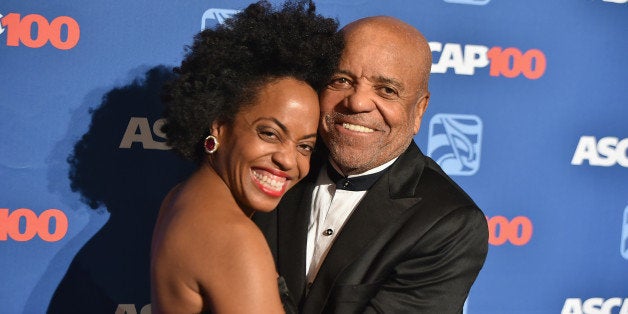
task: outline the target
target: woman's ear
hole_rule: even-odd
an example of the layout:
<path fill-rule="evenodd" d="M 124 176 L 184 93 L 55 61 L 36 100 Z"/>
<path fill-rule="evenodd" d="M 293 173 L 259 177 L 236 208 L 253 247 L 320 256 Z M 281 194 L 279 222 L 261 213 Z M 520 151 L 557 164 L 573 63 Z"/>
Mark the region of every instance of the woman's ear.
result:
<path fill-rule="evenodd" d="M 212 135 L 218 139 L 219 141 L 223 139 L 226 135 L 227 131 L 227 125 L 225 122 L 219 121 L 214 121 L 211 126 L 210 133 Z"/>

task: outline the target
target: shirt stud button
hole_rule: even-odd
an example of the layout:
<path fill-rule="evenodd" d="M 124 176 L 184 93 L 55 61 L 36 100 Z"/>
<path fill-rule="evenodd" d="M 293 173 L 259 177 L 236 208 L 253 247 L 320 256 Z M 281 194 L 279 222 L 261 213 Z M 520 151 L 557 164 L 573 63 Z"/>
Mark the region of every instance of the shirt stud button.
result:
<path fill-rule="evenodd" d="M 333 230 L 331 229 L 326 229 L 323 233 L 323 235 L 327 236 L 331 236 L 333 234 Z"/>

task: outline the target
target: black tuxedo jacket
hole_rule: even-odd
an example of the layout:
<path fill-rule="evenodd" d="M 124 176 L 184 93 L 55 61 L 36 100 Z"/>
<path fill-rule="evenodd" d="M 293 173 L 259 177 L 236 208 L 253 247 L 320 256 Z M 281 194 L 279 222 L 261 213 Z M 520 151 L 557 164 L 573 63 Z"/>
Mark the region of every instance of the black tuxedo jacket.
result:
<path fill-rule="evenodd" d="M 471 286 L 483 265 L 488 249 L 488 230 L 485 216 L 465 192 L 454 183 L 434 161 L 422 154 L 413 141 L 408 148 L 385 172 L 366 194 L 347 221 L 327 255 L 312 285 L 307 288 L 305 263 L 307 230 L 312 192 L 320 167 L 313 164 L 310 175 L 286 194 L 276 210 L 268 214 L 256 215 L 255 219 L 267 238 L 276 260 L 278 272 L 285 277 L 290 291 L 302 313 L 460 313 Z"/>

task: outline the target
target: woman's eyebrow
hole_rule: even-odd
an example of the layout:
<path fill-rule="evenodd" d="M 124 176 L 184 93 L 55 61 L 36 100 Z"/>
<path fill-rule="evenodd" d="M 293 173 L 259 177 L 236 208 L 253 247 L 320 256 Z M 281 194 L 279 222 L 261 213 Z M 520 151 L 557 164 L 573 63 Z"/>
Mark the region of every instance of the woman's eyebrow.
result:
<path fill-rule="evenodd" d="M 263 120 L 269 120 L 275 123 L 284 133 L 289 134 L 291 134 L 290 133 L 287 127 L 281 122 L 277 119 L 273 117 L 260 117 L 254 121 L 254 123 Z M 315 137 L 317 136 L 317 133 L 315 132 L 316 133 L 308 134 L 302 137 L 302 139 L 305 139 Z"/>

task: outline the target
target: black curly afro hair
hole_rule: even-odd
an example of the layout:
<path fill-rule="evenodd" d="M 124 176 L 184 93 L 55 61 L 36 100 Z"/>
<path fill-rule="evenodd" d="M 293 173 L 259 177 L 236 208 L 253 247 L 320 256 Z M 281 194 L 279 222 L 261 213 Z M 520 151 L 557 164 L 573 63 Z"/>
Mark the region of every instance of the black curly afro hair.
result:
<path fill-rule="evenodd" d="M 280 10 L 276 10 L 265 0 L 251 5 L 214 29 L 206 29 L 195 36 L 192 46 L 187 48 L 187 53 L 180 67 L 173 69 L 177 77 L 166 85 L 163 99 L 166 106 L 164 114 L 167 121 L 162 129 L 167 137 L 167 144 L 184 157 L 200 164 L 204 157 L 202 144 L 214 120 L 230 124 L 238 112 L 253 103 L 260 89 L 268 83 L 280 78 L 291 77 L 307 83 L 318 91 L 325 86 L 337 65 L 343 46 L 343 40 L 338 31 L 338 22 L 334 19 L 324 17 L 316 13 L 313 1 L 286 2 Z"/>

